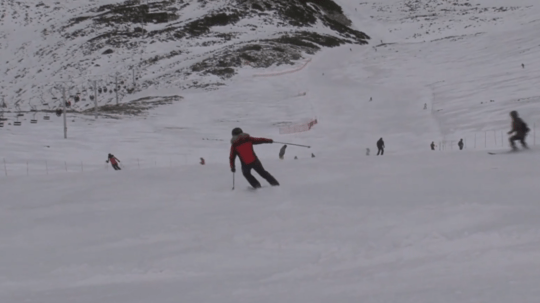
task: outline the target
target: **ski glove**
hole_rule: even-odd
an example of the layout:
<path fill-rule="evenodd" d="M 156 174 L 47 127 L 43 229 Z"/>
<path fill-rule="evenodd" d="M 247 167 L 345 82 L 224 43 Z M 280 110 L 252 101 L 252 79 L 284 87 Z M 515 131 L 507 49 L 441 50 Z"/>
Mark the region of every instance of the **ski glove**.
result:
<path fill-rule="evenodd" d="M 231 172 L 235 173 L 236 171 L 235 167 L 232 167 L 231 170 Z"/>

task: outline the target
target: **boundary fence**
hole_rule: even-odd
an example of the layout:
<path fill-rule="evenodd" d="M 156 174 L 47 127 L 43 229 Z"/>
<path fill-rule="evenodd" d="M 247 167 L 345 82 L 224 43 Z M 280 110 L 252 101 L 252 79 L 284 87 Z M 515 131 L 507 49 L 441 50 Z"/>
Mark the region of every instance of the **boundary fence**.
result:
<path fill-rule="evenodd" d="M 47 175 L 61 173 L 78 173 L 103 170 L 113 170 L 110 163 L 105 163 L 105 161 L 68 161 L 46 160 L 13 161 L 3 158 L 0 163 L 0 177 L 19 176 L 24 176 Z M 176 167 L 188 165 L 187 157 L 172 157 L 167 159 L 163 158 L 153 160 L 143 159 L 127 159 L 120 162 L 121 169 L 130 170 L 148 168 L 155 168 Z M 191 164 L 196 165 L 201 163 L 193 161 Z"/>
<path fill-rule="evenodd" d="M 302 132 L 309 131 L 314 125 L 318 124 L 318 120 L 316 118 L 307 122 L 300 124 L 285 126 L 279 128 L 279 133 L 282 134 L 289 134 Z"/>
<path fill-rule="evenodd" d="M 278 76 L 293 73 L 297 72 L 303 69 L 310 63 L 312 59 L 310 57 L 304 64 L 299 67 L 289 70 L 282 71 L 280 72 L 276 72 L 261 74 L 256 74 L 252 76 L 254 77 L 267 77 Z"/>
<path fill-rule="evenodd" d="M 489 149 L 509 147 L 509 140 L 508 129 L 504 130 L 488 130 L 465 135 L 456 139 L 435 141 L 438 150 L 458 150 L 458 143 L 460 139 L 463 139 L 464 145 L 464 149 Z M 528 145 L 532 146 L 536 146 L 536 123 L 534 123 L 526 138 Z"/>

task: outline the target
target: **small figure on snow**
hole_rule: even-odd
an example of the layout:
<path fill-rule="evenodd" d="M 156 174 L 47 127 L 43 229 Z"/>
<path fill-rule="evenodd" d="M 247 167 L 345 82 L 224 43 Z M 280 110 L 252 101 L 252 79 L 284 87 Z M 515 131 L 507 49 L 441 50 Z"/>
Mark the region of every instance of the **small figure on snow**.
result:
<path fill-rule="evenodd" d="M 522 68 L 525 68 L 525 66 L 522 62 Z"/>
<path fill-rule="evenodd" d="M 425 102 L 424 107 L 423 109 L 426 110 L 427 108 L 427 102 L 426 104 Z"/>
<path fill-rule="evenodd" d="M 431 150 L 435 150 L 436 145 L 435 144 L 432 140 L 432 143 L 430 144 Z"/>
<path fill-rule="evenodd" d="M 121 161 L 118 159 L 113 155 L 109 153 L 108 156 L 108 160 L 107 158 L 106 163 L 109 163 L 110 161 L 112 168 L 113 166 L 114 170 L 121 170 L 121 169 L 118 164 Z"/>
<path fill-rule="evenodd" d="M 510 111 L 510 115 L 512 119 L 512 129 L 507 133 L 509 134 L 516 133 L 511 137 L 509 139 L 512 150 L 516 151 L 517 149 L 516 144 L 515 146 L 515 141 L 520 141 L 520 142 L 524 149 L 529 149 L 525 141 L 525 137 L 530 130 L 526 123 L 519 117 L 517 111 Z"/>
<path fill-rule="evenodd" d="M 458 143 L 458 146 L 460 150 L 463 150 L 464 144 L 463 139 L 460 139 Z"/>
<path fill-rule="evenodd" d="M 205 161 L 204 158 L 201 157 L 200 159 L 200 163 L 201 165 L 205 165 Z"/>
<path fill-rule="evenodd" d="M 253 188 L 260 188 L 261 185 L 257 179 L 250 173 L 253 168 L 258 174 L 269 182 L 273 186 L 279 186 L 278 181 L 268 172 L 263 168 L 262 164 L 256 155 L 253 149 L 253 145 L 269 143 L 269 144 L 273 143 L 273 139 L 259 138 L 251 137 L 249 134 L 245 133 L 239 128 L 234 128 L 232 131 L 231 147 L 230 152 L 230 167 L 232 172 L 236 173 L 235 162 L 237 156 L 239 157 L 241 162 L 243 175 Z"/>
<path fill-rule="evenodd" d="M 384 143 L 383 138 L 381 138 L 377 141 L 377 145 L 378 151 L 377 156 L 379 155 L 383 155 L 384 153 L 385 144 Z"/>
<path fill-rule="evenodd" d="M 315 158 L 315 156 L 313 152 L 311 155 L 312 158 Z"/>
<path fill-rule="evenodd" d="M 284 145 L 280 150 L 279 154 L 279 158 L 282 160 L 284 159 L 285 151 L 287 147 L 287 145 Z"/>
<path fill-rule="evenodd" d="M 372 97 L 371 96 L 369 101 L 371 102 L 372 101 Z"/>
<path fill-rule="evenodd" d="M 366 156 L 369 156 L 370 154 L 370 149 L 368 148 L 366 148 Z"/>
<path fill-rule="evenodd" d="M 63 110 L 61 108 L 57 108 L 55 112 L 58 117 L 59 117 L 63 114 Z"/>

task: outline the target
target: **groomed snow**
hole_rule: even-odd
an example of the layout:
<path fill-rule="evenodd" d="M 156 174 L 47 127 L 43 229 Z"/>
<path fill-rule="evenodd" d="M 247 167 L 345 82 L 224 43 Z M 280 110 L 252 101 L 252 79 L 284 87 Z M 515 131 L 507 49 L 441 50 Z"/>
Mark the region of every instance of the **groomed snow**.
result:
<path fill-rule="evenodd" d="M 539 201 L 540 147 L 515 155 L 488 155 L 485 149 L 501 149 L 501 142 L 472 147 L 473 136 L 488 131 L 509 131 L 509 110 L 517 109 L 531 126 L 540 121 L 540 100 L 538 55 L 540 10 L 535 1 L 475 1 L 483 7 L 520 6 L 519 10 L 478 12 L 446 18 L 443 13 L 433 20 L 407 19 L 400 0 L 363 3 L 341 0 L 343 7 L 356 26 L 374 38 L 370 46 L 350 46 L 318 52 L 301 72 L 272 77 L 252 77 L 265 71 L 246 68 L 225 87 L 213 92 L 160 90 L 161 95 L 182 95 L 185 100 L 153 110 L 146 119 L 136 117 L 119 120 L 70 117 L 68 140 L 63 139 L 61 119 L 54 116 L 35 125 L 9 126 L 0 129 L 1 157 L 6 159 L 8 176 L 0 168 L 0 302 L 78 303 L 281 302 L 451 303 L 455 302 L 536 303 L 540 297 L 540 210 Z M 256 146 L 256 150 L 266 168 L 281 182 L 281 186 L 253 191 L 238 173 L 234 192 L 228 164 L 229 131 L 238 125 L 253 135 L 311 145 L 311 149 L 288 146 L 285 160 L 276 159 L 280 144 Z M 282 123 L 294 123 L 316 117 L 319 123 L 309 132 L 279 136 L 278 129 Z M 430 142 L 459 140 L 468 139 L 467 150 L 429 151 Z M 110 151 L 121 159 L 123 171 L 106 170 L 104 160 Z M 375 142 L 382 136 L 388 149 L 383 157 L 374 156 Z M 427 27 L 444 29 L 419 36 Z M 207 165 L 197 165 L 199 157 L 205 157 Z M 279 72 L 279 66 L 266 72 Z"/>

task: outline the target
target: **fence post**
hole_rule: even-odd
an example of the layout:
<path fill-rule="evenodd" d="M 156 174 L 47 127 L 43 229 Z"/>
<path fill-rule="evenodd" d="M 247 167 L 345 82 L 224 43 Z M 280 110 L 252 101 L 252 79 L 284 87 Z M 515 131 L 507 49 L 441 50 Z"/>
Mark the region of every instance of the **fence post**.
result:
<path fill-rule="evenodd" d="M 48 175 L 48 167 L 47 160 L 45 164 L 46 164 L 46 175 Z"/>
<path fill-rule="evenodd" d="M 65 167 L 66 173 L 68 171 L 67 168 L 67 162 L 65 160 Z"/>
<path fill-rule="evenodd" d="M 4 165 L 5 175 L 5 176 L 9 175 L 7 173 L 7 168 L 5 158 L 3 160 Z"/>

